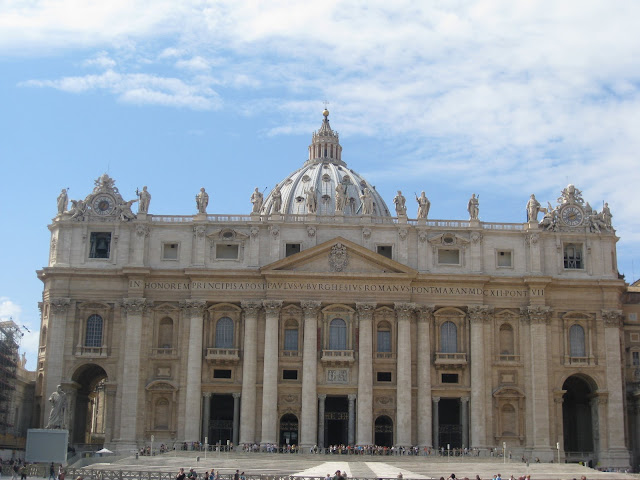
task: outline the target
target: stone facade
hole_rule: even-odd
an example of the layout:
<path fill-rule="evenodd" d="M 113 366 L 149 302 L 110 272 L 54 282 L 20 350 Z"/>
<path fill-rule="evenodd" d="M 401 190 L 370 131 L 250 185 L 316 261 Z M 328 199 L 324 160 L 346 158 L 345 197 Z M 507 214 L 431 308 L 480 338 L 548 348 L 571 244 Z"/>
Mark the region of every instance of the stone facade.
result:
<path fill-rule="evenodd" d="M 393 217 L 375 188 L 345 165 L 337 133 L 330 128 L 326 110 L 321 129 L 313 134 L 307 163 L 281 182 L 250 215 L 208 215 L 200 203 L 192 216 L 154 215 L 149 195 L 142 211 L 134 215 L 107 174 L 96 180 L 94 191 L 52 220 L 50 264 L 37 273 L 45 285 L 36 400 L 42 420 L 48 417 L 47 397 L 61 383 L 71 398 L 71 440 L 79 444 L 92 440 L 119 449 L 145 444 L 153 434 L 156 442 L 203 441 L 242 444 L 294 443 L 307 447 L 335 444 L 478 448 L 483 455 L 505 443 L 512 454 L 549 461 L 556 458 L 595 460 L 608 467 L 629 465 L 621 341 L 623 331 L 621 299 L 626 286 L 616 270 L 616 237 L 606 212 L 593 212 L 573 185 L 563 190 L 555 207 L 527 206 L 529 221 L 523 224 L 484 223 L 475 217 L 461 221 Z"/>

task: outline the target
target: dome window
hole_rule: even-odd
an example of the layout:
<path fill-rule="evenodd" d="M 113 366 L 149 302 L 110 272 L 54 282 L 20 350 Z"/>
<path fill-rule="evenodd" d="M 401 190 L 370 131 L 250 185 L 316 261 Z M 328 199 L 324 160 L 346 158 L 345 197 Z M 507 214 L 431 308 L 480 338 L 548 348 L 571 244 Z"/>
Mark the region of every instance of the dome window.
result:
<path fill-rule="evenodd" d="M 298 197 L 295 197 L 296 202 L 298 202 L 299 203 L 304 201 L 304 197 L 300 196 L 296 196 Z"/>
<path fill-rule="evenodd" d="M 308 175 L 304 175 L 302 178 L 303 183 L 304 182 L 308 182 L 310 181 L 310 177 Z"/>
<path fill-rule="evenodd" d="M 322 180 L 325 182 L 329 182 L 331 178 L 330 179 L 330 175 L 326 174 L 325 173 L 322 177 Z"/>

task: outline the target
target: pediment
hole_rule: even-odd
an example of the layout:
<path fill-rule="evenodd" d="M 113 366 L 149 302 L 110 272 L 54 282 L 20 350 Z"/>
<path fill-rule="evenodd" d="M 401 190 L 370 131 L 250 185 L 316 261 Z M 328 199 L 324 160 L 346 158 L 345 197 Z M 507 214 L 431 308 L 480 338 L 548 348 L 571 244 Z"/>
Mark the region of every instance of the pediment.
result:
<path fill-rule="evenodd" d="M 427 239 L 430 244 L 435 246 L 439 245 L 444 246 L 467 246 L 470 242 L 469 240 L 455 233 L 444 233 L 442 234 L 435 235 Z"/>
<path fill-rule="evenodd" d="M 263 274 L 283 272 L 318 273 L 326 273 L 334 275 L 365 274 L 373 275 L 378 274 L 396 274 L 413 275 L 417 273 L 414 269 L 371 251 L 341 237 L 337 237 L 331 240 L 265 266 L 261 270 Z"/>

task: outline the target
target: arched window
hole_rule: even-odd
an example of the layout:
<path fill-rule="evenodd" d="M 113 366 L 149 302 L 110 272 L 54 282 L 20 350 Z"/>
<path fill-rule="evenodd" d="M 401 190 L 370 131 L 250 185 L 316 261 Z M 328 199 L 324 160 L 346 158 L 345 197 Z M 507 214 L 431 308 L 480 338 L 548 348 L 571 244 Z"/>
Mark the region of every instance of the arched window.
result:
<path fill-rule="evenodd" d="M 218 320 L 216 325 L 215 348 L 232 348 L 234 340 L 234 325 L 232 320 L 228 317 L 223 317 Z"/>
<path fill-rule="evenodd" d="M 330 321 L 329 350 L 347 350 L 347 336 L 346 323 L 343 319 L 337 318 Z"/>
<path fill-rule="evenodd" d="M 165 317 L 160 320 L 158 332 L 158 348 L 172 348 L 173 340 L 173 321 L 170 317 Z"/>
<path fill-rule="evenodd" d="M 455 324 L 450 321 L 446 321 L 441 326 L 441 353 L 457 353 L 457 329 Z"/>
<path fill-rule="evenodd" d="M 89 317 L 86 322 L 85 343 L 85 347 L 102 347 L 103 321 L 102 316 L 95 314 Z"/>
<path fill-rule="evenodd" d="M 510 324 L 506 324 L 501 325 L 499 333 L 500 351 L 501 355 L 514 355 L 514 337 L 513 330 Z"/>
<path fill-rule="evenodd" d="M 377 352 L 383 353 L 392 351 L 391 344 L 391 331 L 390 326 L 386 321 L 378 325 L 377 334 Z"/>
<path fill-rule="evenodd" d="M 298 326 L 295 321 L 291 321 L 286 324 L 284 334 L 284 351 L 298 351 Z"/>
<path fill-rule="evenodd" d="M 575 324 L 570 327 L 569 331 L 570 349 L 570 357 L 586 357 L 585 340 L 585 336 L 583 327 L 579 325 Z"/>

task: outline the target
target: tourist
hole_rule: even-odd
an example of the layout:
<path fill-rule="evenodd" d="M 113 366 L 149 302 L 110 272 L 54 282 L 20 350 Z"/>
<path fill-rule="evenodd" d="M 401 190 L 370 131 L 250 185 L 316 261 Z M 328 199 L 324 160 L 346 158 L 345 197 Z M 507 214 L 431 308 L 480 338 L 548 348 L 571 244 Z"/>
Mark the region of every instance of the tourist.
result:
<path fill-rule="evenodd" d="M 178 473 L 176 477 L 176 480 L 185 480 L 186 475 L 184 471 L 184 468 L 180 468 Z"/>
<path fill-rule="evenodd" d="M 49 480 L 55 480 L 55 467 L 53 462 L 52 461 L 49 467 Z"/>

